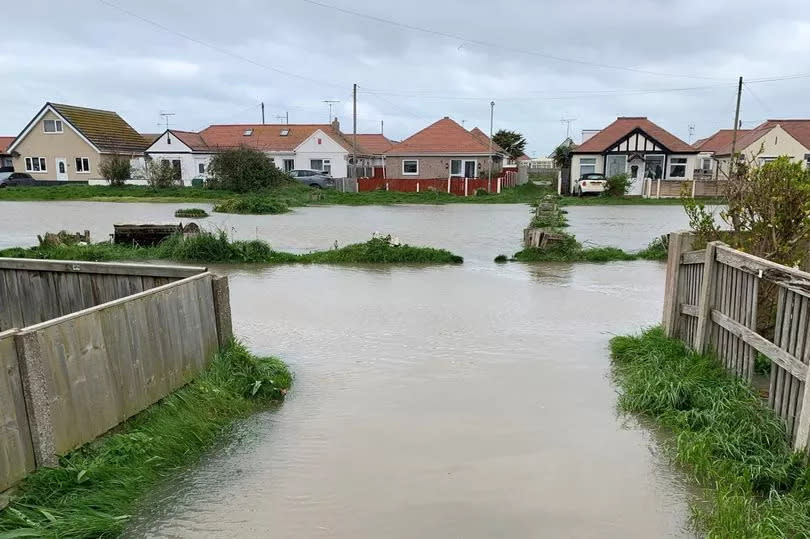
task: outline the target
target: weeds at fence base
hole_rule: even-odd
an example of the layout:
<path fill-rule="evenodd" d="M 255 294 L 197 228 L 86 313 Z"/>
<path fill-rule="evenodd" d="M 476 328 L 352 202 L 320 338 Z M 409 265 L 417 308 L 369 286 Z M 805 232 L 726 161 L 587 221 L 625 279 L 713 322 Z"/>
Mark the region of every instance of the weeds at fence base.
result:
<path fill-rule="evenodd" d="M 211 447 L 229 424 L 282 399 L 292 382 L 292 376 L 286 366 L 276 358 L 259 358 L 249 353 L 241 344 L 234 342 L 215 357 L 211 365 L 195 380 L 129 420 L 111 433 L 61 458 L 58 467 L 40 469 L 23 481 L 6 509 L 0 511 L 0 537 L 31 537 L 88 538 L 117 536 L 122 532 L 140 496 L 156 484 L 187 466 Z"/>
<path fill-rule="evenodd" d="M 699 483 L 707 488 L 708 504 L 693 508 L 696 525 L 710 537 L 807 537 L 810 532 L 810 471 L 805 457 L 793 452 L 782 423 L 746 382 L 730 376 L 714 358 L 690 352 L 680 341 L 668 339 L 661 328 L 653 328 L 636 337 L 616 337 L 610 341 L 615 377 L 620 388 L 619 407 L 624 412 L 649 416 L 676 436 L 672 449 L 675 460 L 684 466 Z"/>

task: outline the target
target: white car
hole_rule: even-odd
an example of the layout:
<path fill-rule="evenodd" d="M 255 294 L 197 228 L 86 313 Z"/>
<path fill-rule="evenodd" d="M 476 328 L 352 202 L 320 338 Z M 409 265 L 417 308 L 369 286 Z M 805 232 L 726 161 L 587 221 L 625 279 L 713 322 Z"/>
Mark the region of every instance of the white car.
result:
<path fill-rule="evenodd" d="M 598 195 L 604 192 L 607 179 L 604 174 L 598 173 L 589 173 L 582 176 L 574 183 L 574 194 L 577 196 L 582 196 L 586 194 L 593 194 Z"/>

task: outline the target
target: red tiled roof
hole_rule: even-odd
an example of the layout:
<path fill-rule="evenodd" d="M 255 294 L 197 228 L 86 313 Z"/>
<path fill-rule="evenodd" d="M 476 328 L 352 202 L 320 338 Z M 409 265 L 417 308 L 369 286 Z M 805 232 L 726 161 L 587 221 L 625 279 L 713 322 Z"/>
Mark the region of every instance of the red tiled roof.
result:
<path fill-rule="evenodd" d="M 385 153 L 389 155 L 420 155 L 443 154 L 470 155 L 489 155 L 489 146 L 456 122 L 447 117 L 445 117 L 411 136 L 401 142 L 396 144 Z"/>
<path fill-rule="evenodd" d="M 615 121 L 597 133 L 580 145 L 573 149 L 573 153 L 600 153 L 606 151 L 624 137 L 636 129 L 640 129 L 666 148 L 671 152 L 692 153 L 696 151 L 693 147 L 649 120 L 645 117 L 618 117 Z"/>
<path fill-rule="evenodd" d="M 351 143 L 330 124 L 230 124 L 228 125 L 212 125 L 198 133 L 206 149 L 218 149 L 245 146 L 264 151 L 272 151 L 279 152 L 292 151 L 319 129 L 347 150 L 351 152 Z M 248 136 L 244 135 L 245 130 L 252 130 L 252 134 Z M 195 146 L 199 141 L 190 139 Z M 288 131 L 287 135 L 282 135 L 282 131 Z M 178 138 L 183 139 L 182 133 Z"/>
<path fill-rule="evenodd" d="M 17 137 L 11 136 L 0 136 L 0 153 L 5 153 L 5 152 L 15 139 Z"/>
<path fill-rule="evenodd" d="M 752 145 L 771 130 L 778 125 L 806 148 L 810 150 L 810 120 L 804 119 L 770 119 L 750 130 L 746 131 L 743 136 L 739 136 L 739 131 L 735 150 L 742 150 Z M 731 143 L 729 138 L 729 143 L 716 151 L 716 155 L 730 155 L 731 151 Z"/>
<path fill-rule="evenodd" d="M 489 147 L 490 137 L 480 129 L 478 127 L 474 127 L 470 132 L 478 139 Z M 492 140 L 493 150 L 500 153 L 506 153 L 505 150 Z"/>
<path fill-rule="evenodd" d="M 357 138 L 358 150 L 373 155 L 380 155 L 384 153 L 392 147 L 394 143 L 382 134 L 357 134 Z M 346 135 L 345 138 L 350 142 L 352 141 L 353 135 Z"/>
<path fill-rule="evenodd" d="M 186 131 L 170 130 L 170 133 L 194 151 L 204 151 L 210 149 L 200 133 Z"/>
<path fill-rule="evenodd" d="M 721 129 L 709 137 L 696 141 L 693 145 L 694 148 L 700 151 L 707 152 L 716 152 L 731 144 L 733 136 L 733 129 Z M 738 142 L 742 136 L 743 136 L 751 130 L 738 130 L 737 132 Z"/>

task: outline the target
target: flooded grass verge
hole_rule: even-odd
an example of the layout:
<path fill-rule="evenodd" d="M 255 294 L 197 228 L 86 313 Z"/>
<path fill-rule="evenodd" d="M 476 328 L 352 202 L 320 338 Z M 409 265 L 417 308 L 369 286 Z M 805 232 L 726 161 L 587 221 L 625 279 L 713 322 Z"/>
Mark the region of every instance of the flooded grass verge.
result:
<path fill-rule="evenodd" d="M 202 218 L 209 217 L 209 215 L 204 209 L 198 208 L 183 208 L 175 211 L 175 217 L 182 218 Z"/>
<path fill-rule="evenodd" d="M 713 358 L 691 352 L 679 341 L 667 338 L 661 328 L 654 328 L 634 337 L 616 337 L 611 340 L 611 355 L 617 382 L 620 387 L 619 406 L 622 411 L 649 417 L 674 434 L 673 452 L 675 460 L 686 467 L 700 484 L 707 488 L 709 498 L 705 507 L 695 506 L 693 510 L 696 524 L 708 537 L 807 537 L 810 532 L 810 469 L 804 456 L 794 453 L 786 435 L 784 425 L 746 382 L 731 376 Z"/>
<path fill-rule="evenodd" d="M 657 260 L 662 261 L 667 259 L 667 246 L 659 239 L 653 240 L 646 249 L 636 252 L 628 252 L 615 247 L 585 247 L 572 235 L 565 235 L 564 240 L 543 248 L 527 248 L 515 253 L 512 260 L 522 262 L 600 262 L 646 260 Z M 499 254 L 499 258 L 505 256 Z"/>
<path fill-rule="evenodd" d="M 276 251 L 267 243 L 261 240 L 241 241 L 230 241 L 224 231 L 216 233 L 204 233 L 186 238 L 175 236 L 168 238 L 155 247 L 140 247 L 104 243 L 85 245 L 44 245 L 28 248 L 11 248 L 0 251 L 0 257 L 63 260 L 103 261 L 150 260 L 171 260 L 181 262 L 259 264 L 417 264 L 461 264 L 464 258 L 442 249 L 404 245 L 391 240 L 390 236 L 373 238 L 369 241 L 330 250 L 299 254 Z"/>
<path fill-rule="evenodd" d="M 140 496 L 157 483 L 186 467 L 212 446 L 228 425 L 283 398 L 292 381 L 292 377 L 286 365 L 278 359 L 256 357 L 239 343 L 233 342 L 214 358 L 211 365 L 195 380 L 127 421 L 110 433 L 61 458 L 58 467 L 40 469 L 19 484 L 7 507 L 0 511 L 0 537 L 49 537 L 70 538 L 113 537 L 121 533 Z"/>

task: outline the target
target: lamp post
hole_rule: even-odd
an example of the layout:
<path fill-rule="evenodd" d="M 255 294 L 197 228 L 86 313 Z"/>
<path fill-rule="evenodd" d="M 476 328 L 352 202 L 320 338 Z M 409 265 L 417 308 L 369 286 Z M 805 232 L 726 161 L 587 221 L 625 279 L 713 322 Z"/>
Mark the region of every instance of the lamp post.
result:
<path fill-rule="evenodd" d="M 491 107 L 491 111 L 489 141 L 488 171 L 488 187 L 487 191 L 491 193 L 491 187 L 493 159 L 492 160 L 493 143 L 492 136 L 493 138 L 494 110 L 495 102 L 491 101 L 490 105 Z"/>

